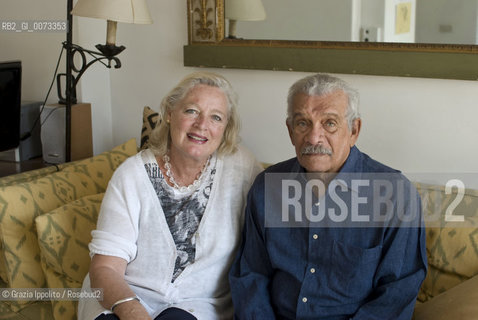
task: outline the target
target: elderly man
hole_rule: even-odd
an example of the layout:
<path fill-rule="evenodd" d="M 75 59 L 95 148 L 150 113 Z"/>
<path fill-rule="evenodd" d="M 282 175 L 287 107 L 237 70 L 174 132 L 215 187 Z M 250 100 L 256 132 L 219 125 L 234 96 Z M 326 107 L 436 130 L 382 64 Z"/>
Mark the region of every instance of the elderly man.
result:
<path fill-rule="evenodd" d="M 230 273 L 230 280 L 236 319 L 411 319 L 418 291 L 427 271 L 424 230 L 419 196 L 411 183 L 398 171 L 379 163 L 360 151 L 355 145 L 361 128 L 361 121 L 358 110 L 358 93 L 342 80 L 325 74 L 316 74 L 297 81 L 289 90 L 287 126 L 292 143 L 296 151 L 296 157 L 270 167 L 257 177 L 248 195 L 242 246 Z"/>

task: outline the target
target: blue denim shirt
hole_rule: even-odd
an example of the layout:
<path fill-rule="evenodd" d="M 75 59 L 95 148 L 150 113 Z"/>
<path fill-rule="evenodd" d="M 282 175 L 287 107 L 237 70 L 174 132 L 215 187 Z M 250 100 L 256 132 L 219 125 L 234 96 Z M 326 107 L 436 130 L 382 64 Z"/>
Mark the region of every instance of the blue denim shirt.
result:
<path fill-rule="evenodd" d="M 387 225 L 368 227 L 325 227 L 313 224 L 302 227 L 266 227 L 266 209 L 265 197 L 266 175 L 270 173 L 305 171 L 294 158 L 268 168 L 258 176 L 248 195 L 242 244 L 230 273 L 230 281 L 236 319 L 381 319 L 411 319 L 418 291 L 425 277 L 427 269 L 425 246 L 425 231 L 422 224 L 421 205 L 397 206 L 407 212 L 413 210 L 419 225 L 400 226 Z M 394 170 L 374 160 L 352 147 L 349 157 L 339 173 L 372 172 L 399 173 Z M 418 194 L 409 181 L 400 174 L 416 203 L 420 203 Z"/>

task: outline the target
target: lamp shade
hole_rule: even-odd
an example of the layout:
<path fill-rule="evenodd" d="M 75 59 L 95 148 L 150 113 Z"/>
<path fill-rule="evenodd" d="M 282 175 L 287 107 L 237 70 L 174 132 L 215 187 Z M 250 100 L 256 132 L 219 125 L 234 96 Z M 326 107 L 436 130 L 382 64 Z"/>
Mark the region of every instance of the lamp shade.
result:
<path fill-rule="evenodd" d="M 261 0 L 225 0 L 225 17 L 231 20 L 246 21 L 258 21 L 266 19 L 266 14 Z"/>
<path fill-rule="evenodd" d="M 152 20 L 145 0 L 78 0 L 71 13 L 77 16 L 88 17 L 126 23 L 145 24 L 151 24 Z"/>

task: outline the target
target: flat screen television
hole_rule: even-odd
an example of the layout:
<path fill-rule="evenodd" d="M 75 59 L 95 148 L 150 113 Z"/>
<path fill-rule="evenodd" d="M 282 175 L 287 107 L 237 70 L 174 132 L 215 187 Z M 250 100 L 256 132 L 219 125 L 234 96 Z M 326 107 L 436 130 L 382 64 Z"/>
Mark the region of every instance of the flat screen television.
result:
<path fill-rule="evenodd" d="M 0 151 L 4 151 L 18 147 L 20 142 L 21 92 L 21 78 L 22 70 L 21 61 L 9 61 L 5 62 L 0 62 Z"/>

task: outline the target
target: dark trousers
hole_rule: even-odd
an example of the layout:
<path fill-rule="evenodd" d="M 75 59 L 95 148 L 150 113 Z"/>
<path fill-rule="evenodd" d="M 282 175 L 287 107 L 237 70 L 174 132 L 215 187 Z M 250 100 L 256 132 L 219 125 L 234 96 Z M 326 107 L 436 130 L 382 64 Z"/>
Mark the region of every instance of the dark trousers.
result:
<path fill-rule="evenodd" d="M 169 308 L 165 310 L 154 319 L 155 320 L 196 320 L 198 319 L 191 314 L 181 309 L 172 307 L 174 308 Z M 96 320 L 119 320 L 119 318 L 114 314 L 103 314 L 96 318 Z"/>

